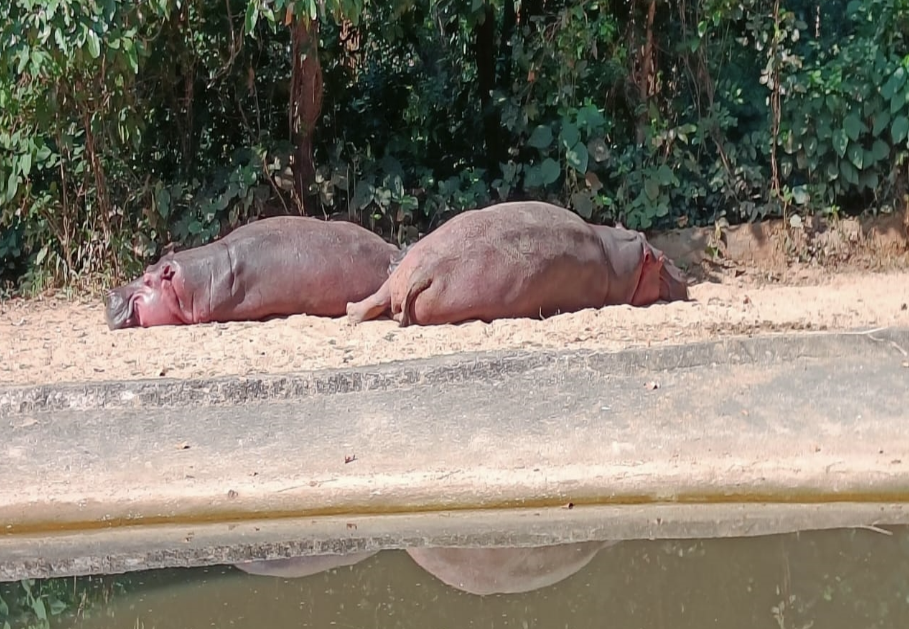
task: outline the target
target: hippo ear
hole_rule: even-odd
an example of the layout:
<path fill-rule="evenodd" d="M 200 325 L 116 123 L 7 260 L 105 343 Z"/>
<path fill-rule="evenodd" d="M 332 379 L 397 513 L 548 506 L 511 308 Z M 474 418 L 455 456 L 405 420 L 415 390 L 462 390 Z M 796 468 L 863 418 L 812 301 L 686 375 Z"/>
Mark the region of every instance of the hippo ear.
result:
<path fill-rule="evenodd" d="M 171 281 L 174 275 L 174 270 L 172 264 L 167 263 L 162 266 L 161 272 L 161 280 L 166 281 Z"/>

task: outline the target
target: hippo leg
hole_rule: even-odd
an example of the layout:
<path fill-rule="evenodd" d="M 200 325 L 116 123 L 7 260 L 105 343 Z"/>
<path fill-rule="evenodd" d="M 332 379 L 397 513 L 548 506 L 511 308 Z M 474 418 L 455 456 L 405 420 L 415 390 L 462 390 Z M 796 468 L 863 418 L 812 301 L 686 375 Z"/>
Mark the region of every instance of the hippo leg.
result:
<path fill-rule="evenodd" d="M 415 314 L 415 302 L 418 297 L 432 285 L 432 277 L 425 275 L 415 278 L 412 277 L 401 306 L 400 316 L 398 320 L 400 327 L 406 327 L 419 321 Z"/>
<path fill-rule="evenodd" d="M 353 324 L 358 324 L 364 321 L 375 319 L 390 309 L 391 299 L 389 282 L 390 278 L 383 283 L 377 292 L 358 302 L 347 304 L 346 311 L 349 322 Z"/>

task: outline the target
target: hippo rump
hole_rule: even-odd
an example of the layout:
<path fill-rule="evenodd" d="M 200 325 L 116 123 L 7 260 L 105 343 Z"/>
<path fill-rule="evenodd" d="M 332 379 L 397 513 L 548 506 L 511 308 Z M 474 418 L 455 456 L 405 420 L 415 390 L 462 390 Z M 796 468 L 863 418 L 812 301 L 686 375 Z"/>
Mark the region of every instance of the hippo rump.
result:
<path fill-rule="evenodd" d="M 616 544 L 610 541 L 593 541 L 524 548 L 413 548 L 406 551 L 419 566 L 450 587 L 475 595 L 508 594 L 524 593 L 553 585 L 577 573 L 587 565 L 601 549 Z"/>
<path fill-rule="evenodd" d="M 411 246 L 376 293 L 346 307 L 349 320 L 355 324 L 388 313 L 403 326 L 457 323 L 469 320 L 490 321 L 503 318 L 546 317 L 562 313 L 614 305 L 646 306 L 659 301 L 688 300 L 688 285 L 680 270 L 640 233 L 622 228 L 590 225 L 573 212 L 545 202 L 508 202 L 462 213 Z"/>
<path fill-rule="evenodd" d="M 220 240 L 199 247 L 165 255 L 131 283 L 109 290 L 106 302 L 106 319 L 110 329 L 219 322 L 261 320 L 269 317 L 302 314 L 331 317 L 344 316 L 348 302 L 361 300 L 374 293 L 388 277 L 392 264 L 400 256 L 398 248 L 361 226 L 348 222 L 331 222 L 308 217 L 281 216 L 263 219 L 239 227 Z"/>

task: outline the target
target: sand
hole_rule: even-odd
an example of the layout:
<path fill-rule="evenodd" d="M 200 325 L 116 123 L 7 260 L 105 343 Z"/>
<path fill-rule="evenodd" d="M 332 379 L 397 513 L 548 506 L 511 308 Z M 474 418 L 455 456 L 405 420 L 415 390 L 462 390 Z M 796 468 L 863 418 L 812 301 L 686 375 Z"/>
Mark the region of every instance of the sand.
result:
<path fill-rule="evenodd" d="M 256 322 L 108 331 L 100 299 L 74 301 L 58 297 L 0 302 L 0 385 L 29 385 L 65 382 L 160 378 L 185 378 L 295 372 L 369 364 L 467 351 L 544 348 L 583 348 L 617 350 L 625 348 L 797 330 L 842 330 L 888 326 L 909 326 L 909 271 L 868 272 L 816 269 L 792 273 L 786 281 L 769 281 L 758 273 L 731 274 L 717 281 L 693 285 L 690 302 L 653 305 L 647 308 L 613 307 L 561 315 L 545 320 L 503 320 L 487 324 L 479 322 L 445 326 L 400 328 L 394 321 L 380 320 L 353 326 L 345 320 L 301 316 Z"/>

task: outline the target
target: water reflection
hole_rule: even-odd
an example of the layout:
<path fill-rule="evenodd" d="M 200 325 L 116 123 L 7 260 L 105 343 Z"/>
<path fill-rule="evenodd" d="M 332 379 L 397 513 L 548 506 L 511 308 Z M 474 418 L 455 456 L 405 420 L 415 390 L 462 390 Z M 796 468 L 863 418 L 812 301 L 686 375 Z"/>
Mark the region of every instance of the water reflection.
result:
<path fill-rule="evenodd" d="M 275 629 L 309 627 L 448 629 L 604 628 L 703 629 L 707 627 L 786 629 L 865 629 L 909 626 L 909 534 L 900 528 L 892 536 L 868 530 L 828 531 L 754 538 L 693 541 L 632 541 L 601 548 L 543 549 L 538 553 L 500 554 L 486 551 L 473 561 L 465 553 L 436 549 L 436 553 L 384 551 L 355 563 L 293 579 L 253 576 L 231 567 L 203 570 L 163 571 L 129 576 L 128 593 L 117 596 L 107 605 L 90 609 L 89 617 L 59 622 L 55 626 L 85 629 L 143 628 L 169 629 L 224 628 Z M 463 591 L 484 589 L 522 591 L 517 593 L 480 596 Z M 417 561 L 439 576 L 433 577 Z"/>
<path fill-rule="evenodd" d="M 235 564 L 236 567 L 249 574 L 264 576 L 291 578 L 301 578 L 342 567 L 355 565 L 375 555 L 378 551 L 351 553 L 343 555 L 324 555 L 253 561 Z"/>
<path fill-rule="evenodd" d="M 480 549 L 458 548 L 418 548 L 406 550 L 410 557 L 422 568 L 447 585 L 472 594 L 485 595 L 500 593 L 522 593 L 550 586 L 571 576 L 588 564 L 600 549 L 613 544 L 612 542 L 587 542 L 531 548 L 496 548 Z"/>
<path fill-rule="evenodd" d="M 614 542 L 590 542 L 522 548 L 414 548 L 406 551 L 416 564 L 447 585 L 469 593 L 480 595 L 527 592 L 552 585 L 567 578 L 587 565 L 599 550 Z M 301 578 L 342 567 L 355 565 L 376 554 L 375 551 L 342 555 L 327 555 L 255 561 L 236 564 L 236 567 L 250 574 L 289 578 Z"/>

